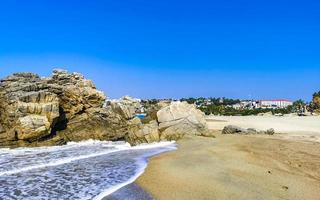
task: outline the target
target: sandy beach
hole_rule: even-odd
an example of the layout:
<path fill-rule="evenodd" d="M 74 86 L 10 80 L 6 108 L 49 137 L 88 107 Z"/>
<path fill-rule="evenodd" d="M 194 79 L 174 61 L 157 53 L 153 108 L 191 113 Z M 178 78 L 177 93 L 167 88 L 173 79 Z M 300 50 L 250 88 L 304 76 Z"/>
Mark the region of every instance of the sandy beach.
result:
<path fill-rule="evenodd" d="M 320 116 L 304 116 L 306 117 L 292 116 L 279 117 L 277 116 L 208 116 L 207 121 L 209 128 L 213 130 L 222 130 L 224 126 L 232 124 L 232 125 L 236 125 L 245 128 L 254 128 L 263 130 L 270 128 L 274 128 L 277 133 L 290 133 L 291 135 L 296 134 L 304 135 L 309 134 L 320 135 Z"/>
<path fill-rule="evenodd" d="M 152 158 L 145 172 L 136 182 L 156 199 L 256 199 L 319 199 L 320 187 L 320 144 L 316 138 L 320 133 L 318 117 L 303 118 L 291 117 L 217 117 L 208 119 L 209 127 L 215 132 L 216 138 L 190 137 L 178 141 L 178 150 Z M 276 131 L 285 133 L 272 136 L 245 135 L 221 135 L 221 129 L 228 124 L 232 124 L 263 129 L 274 127 Z M 291 137 L 291 135 L 298 135 L 301 137 Z"/>

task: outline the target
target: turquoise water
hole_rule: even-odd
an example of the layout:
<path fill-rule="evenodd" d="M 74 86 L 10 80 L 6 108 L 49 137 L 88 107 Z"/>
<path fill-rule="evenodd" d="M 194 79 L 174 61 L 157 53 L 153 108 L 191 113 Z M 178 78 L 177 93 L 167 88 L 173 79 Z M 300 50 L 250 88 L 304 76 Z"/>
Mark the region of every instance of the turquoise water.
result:
<path fill-rule="evenodd" d="M 146 116 L 146 114 L 136 114 L 136 118 L 137 117 L 141 119 L 144 119 Z"/>

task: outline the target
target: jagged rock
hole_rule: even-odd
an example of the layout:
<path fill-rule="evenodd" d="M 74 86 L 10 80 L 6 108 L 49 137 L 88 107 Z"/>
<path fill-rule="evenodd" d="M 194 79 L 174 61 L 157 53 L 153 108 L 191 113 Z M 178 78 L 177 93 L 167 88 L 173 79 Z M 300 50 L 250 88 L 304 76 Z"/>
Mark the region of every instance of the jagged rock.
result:
<path fill-rule="evenodd" d="M 69 73 L 64 70 L 54 70 L 51 77 L 41 78 L 38 75 L 30 73 L 16 73 L 1 80 L 0 83 L 0 146 L 5 147 L 55 145 L 63 144 L 69 141 L 77 141 L 89 139 L 108 140 L 125 140 L 133 144 L 157 142 L 161 139 L 166 140 L 178 140 L 186 134 L 197 135 L 208 135 L 206 122 L 203 113 L 195 108 L 196 107 L 185 102 L 161 102 L 146 111 L 154 114 L 148 115 L 149 119 L 142 122 L 134 115 L 141 110 L 141 101 L 127 96 L 117 101 L 111 101 L 105 104 L 106 96 L 100 91 L 98 91 L 92 81 L 85 79 L 84 76 L 78 73 Z"/>
<path fill-rule="evenodd" d="M 155 120 L 150 122 L 147 124 L 143 124 L 140 119 L 136 117 L 130 121 L 130 127 L 127 135 L 126 136 L 126 141 L 130 143 L 131 144 L 135 145 L 143 143 L 147 143 L 158 142 L 160 141 L 159 131 L 158 128 L 158 124 Z"/>
<path fill-rule="evenodd" d="M 64 70 L 54 70 L 52 77 L 40 78 L 38 75 L 30 73 L 16 73 L 1 80 L 0 85 L 0 146 L 26 146 L 63 144 L 68 141 L 77 141 L 91 138 L 93 139 L 116 140 L 123 137 L 126 133 L 127 123 L 125 119 L 109 107 L 107 108 L 102 108 L 106 98 L 102 92 L 97 90 L 92 81 L 85 79 L 80 73 L 69 73 Z"/>
<path fill-rule="evenodd" d="M 0 133 L 6 132 L 5 131 L 5 130 L 1 124 L 0 125 Z"/>
<path fill-rule="evenodd" d="M 76 114 L 82 113 L 86 110 L 90 108 L 101 108 L 105 102 L 106 96 L 100 91 L 98 91 L 92 81 L 84 78 L 82 74 L 76 73 L 71 73 L 71 74 L 64 70 L 54 70 L 52 77 L 45 80 L 49 87 L 49 91 L 50 91 L 58 95 L 60 101 L 60 105 L 63 110 L 65 114 L 67 119 L 72 119 Z"/>
<path fill-rule="evenodd" d="M 252 128 L 248 128 L 248 129 L 244 131 L 248 134 L 257 134 L 258 132 L 256 129 Z"/>
<path fill-rule="evenodd" d="M 268 129 L 268 131 L 267 129 L 266 134 L 270 135 L 274 135 L 275 134 L 275 130 L 272 128 Z"/>
<path fill-rule="evenodd" d="M 22 117 L 18 119 L 16 130 L 18 139 L 23 140 L 35 140 L 50 134 L 51 125 L 47 117 L 46 116 L 36 115 L 27 115 L 29 116 Z"/>
<path fill-rule="evenodd" d="M 30 73 L 16 73 L 1 80 L 0 87 L 0 122 L 2 125 L 3 132 L 6 132 L 5 136 L 1 137 L 0 144 L 6 145 L 7 141 L 21 140 L 28 141 L 36 140 L 49 135 L 51 130 L 54 126 L 59 116 L 59 100 L 57 95 L 48 91 L 48 85 L 41 80 L 38 75 Z"/>
<path fill-rule="evenodd" d="M 207 135 L 208 129 L 205 118 L 205 115 L 193 105 L 189 104 L 186 102 L 171 102 L 170 105 L 164 107 L 157 112 L 157 118 L 159 123 L 159 127 L 161 139 L 172 140 L 177 140 L 181 138 L 186 134 L 193 135 Z"/>
<path fill-rule="evenodd" d="M 244 129 L 240 127 L 232 125 L 228 125 L 227 127 L 226 125 L 222 131 L 222 134 L 241 134 L 245 135 L 250 134 L 264 134 L 273 135 L 275 132 L 275 130 L 271 128 L 265 131 L 258 130 L 253 128 Z"/>
<path fill-rule="evenodd" d="M 143 105 L 142 105 L 144 109 L 146 114 L 145 118 L 141 120 L 143 124 L 144 123 L 146 124 L 149 123 L 151 121 L 156 120 L 157 122 L 157 112 L 162 108 L 166 106 L 170 105 L 171 101 L 163 100 L 161 101 L 156 103 L 151 101 L 145 101 Z"/>
<path fill-rule="evenodd" d="M 104 140 L 108 140 L 112 141 L 121 139 L 125 139 L 124 138 L 127 132 L 127 121 L 118 114 L 114 112 L 109 108 L 99 109 L 101 108 L 89 108 L 86 112 L 76 116 L 68 123 L 68 127 L 66 129 L 59 131 L 67 137 L 68 141 L 78 141 L 90 139 Z"/>
<path fill-rule="evenodd" d="M 126 119 L 128 120 L 134 118 L 137 112 L 141 109 L 141 105 L 139 100 L 128 96 L 125 96 L 120 99 L 107 102 L 107 105 L 111 106 L 111 107 L 114 111 L 118 113 Z"/>
<path fill-rule="evenodd" d="M 247 134 L 247 130 L 237 126 L 232 125 L 228 125 L 227 127 L 226 125 L 222 131 L 222 134 Z M 250 131 L 256 130 L 254 129 L 250 129 Z"/>

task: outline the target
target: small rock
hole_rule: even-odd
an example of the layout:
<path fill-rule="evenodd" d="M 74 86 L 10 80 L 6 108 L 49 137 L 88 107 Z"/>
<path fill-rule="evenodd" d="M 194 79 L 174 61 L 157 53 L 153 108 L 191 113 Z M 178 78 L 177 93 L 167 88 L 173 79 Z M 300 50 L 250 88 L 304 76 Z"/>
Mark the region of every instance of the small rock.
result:
<path fill-rule="evenodd" d="M 266 133 L 266 134 L 270 135 L 274 135 L 275 131 L 273 128 L 271 128 L 267 130 Z"/>
<path fill-rule="evenodd" d="M 265 134 L 272 135 L 276 132 L 272 128 L 265 131 L 261 130 L 257 130 L 253 128 L 244 129 L 240 127 L 232 125 L 228 125 L 227 127 L 226 125 L 222 131 L 222 134 L 244 134 L 242 135 L 251 134 Z"/>
<path fill-rule="evenodd" d="M 246 130 L 240 127 L 232 125 L 228 125 L 227 127 L 226 125 L 222 131 L 222 134 L 246 134 L 247 132 Z"/>

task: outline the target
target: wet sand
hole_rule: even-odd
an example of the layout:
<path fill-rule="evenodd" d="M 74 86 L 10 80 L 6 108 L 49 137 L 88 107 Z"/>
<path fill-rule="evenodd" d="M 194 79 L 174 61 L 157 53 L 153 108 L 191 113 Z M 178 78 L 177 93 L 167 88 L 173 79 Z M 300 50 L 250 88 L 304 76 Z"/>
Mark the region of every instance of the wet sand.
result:
<path fill-rule="evenodd" d="M 144 174 L 136 180 L 136 183 L 151 194 L 156 199 L 164 200 L 171 199 L 185 200 L 192 199 L 280 199 L 300 200 L 303 199 L 318 200 L 320 192 L 320 143 L 315 140 L 304 140 L 277 136 L 265 136 L 221 135 L 220 131 L 216 130 L 216 138 L 190 137 L 178 141 L 178 151 L 165 153 L 151 159 L 147 168 Z M 221 118 L 220 123 L 225 123 Z M 301 131 L 299 135 L 304 135 Z M 212 121 L 211 123 L 219 123 Z"/>
<path fill-rule="evenodd" d="M 132 184 L 127 185 L 124 187 L 109 195 L 102 199 L 105 200 L 152 200 L 154 199 L 149 193 L 144 190 L 138 185 L 134 183 L 130 183 Z"/>

